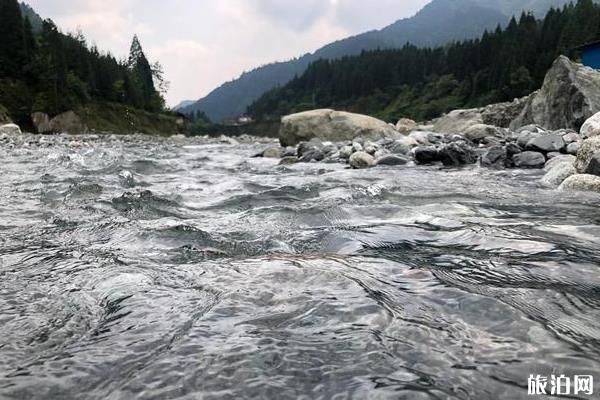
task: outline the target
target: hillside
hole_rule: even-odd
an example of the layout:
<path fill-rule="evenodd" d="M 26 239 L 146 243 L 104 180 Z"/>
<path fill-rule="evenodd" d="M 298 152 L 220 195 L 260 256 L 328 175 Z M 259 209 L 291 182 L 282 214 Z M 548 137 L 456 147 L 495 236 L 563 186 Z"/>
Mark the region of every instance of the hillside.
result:
<path fill-rule="evenodd" d="M 419 47 L 442 45 L 452 41 L 478 37 L 487 29 L 495 29 L 498 24 L 506 24 L 513 14 L 519 14 L 524 7 L 542 15 L 552 6 L 562 6 L 568 0 L 533 0 L 525 2 L 518 0 L 434 0 L 413 17 L 400 20 L 389 26 L 377 31 L 368 32 L 332 43 L 312 53 L 290 61 L 270 64 L 243 74 L 237 79 L 224 84 L 196 103 L 183 109 L 183 113 L 192 113 L 199 110 L 204 111 L 214 122 L 243 114 L 248 106 L 265 92 L 288 82 L 295 76 L 304 72 L 310 63 L 319 59 L 334 59 L 349 55 L 357 55 L 364 50 L 373 50 L 379 48 L 398 48 L 409 42 Z"/>
<path fill-rule="evenodd" d="M 565 54 L 576 57 L 575 48 L 582 43 L 600 38 L 600 7 L 589 0 L 580 0 L 577 5 L 549 11 L 543 20 L 538 20 L 531 14 L 523 14 L 518 21 L 513 18 L 505 29 L 485 34 L 479 39 L 465 41 L 434 49 L 421 49 L 411 45 L 395 50 L 378 50 L 336 60 L 320 60 L 310 65 L 305 73 L 282 87 L 268 92 L 249 107 L 248 111 L 257 120 L 276 119 L 282 115 L 314 108 L 333 108 L 374 115 L 390 122 L 405 117 L 421 120 L 433 118 L 453 109 L 505 101 L 525 95 L 540 87 L 547 70 L 558 55 Z"/>

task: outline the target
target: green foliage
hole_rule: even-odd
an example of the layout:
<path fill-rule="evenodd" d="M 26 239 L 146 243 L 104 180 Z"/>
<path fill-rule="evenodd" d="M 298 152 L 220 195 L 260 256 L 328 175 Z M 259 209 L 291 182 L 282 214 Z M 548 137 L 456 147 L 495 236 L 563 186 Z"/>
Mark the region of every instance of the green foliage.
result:
<path fill-rule="evenodd" d="M 159 113 L 165 109 L 164 99 L 154 86 L 154 72 L 141 47 L 139 40 L 135 36 L 129 63 L 119 63 L 110 53 L 101 53 L 95 46 L 90 48 L 82 34 L 63 34 L 51 20 L 41 21 L 35 12 L 26 6 L 20 6 L 16 0 L 0 0 L 0 13 L 3 19 L 0 30 L 0 101 L 8 110 L 13 119 L 17 121 L 27 121 L 31 111 L 41 111 L 54 115 L 69 110 L 80 108 L 90 102 L 114 102 Z M 35 27 L 30 18 L 35 18 Z"/>
<path fill-rule="evenodd" d="M 547 71 L 559 54 L 575 55 L 575 48 L 583 43 L 600 37 L 600 6 L 589 0 L 579 0 L 575 6 L 571 4 L 559 9 L 551 9 L 542 21 L 524 12 L 519 19 L 513 18 L 504 29 L 498 27 L 494 32 L 485 32 L 481 38 L 453 43 L 445 47 L 421 48 L 408 44 L 397 50 L 377 50 L 335 60 L 319 60 L 311 64 L 305 73 L 283 86 L 266 93 L 248 108 L 248 113 L 256 120 L 276 119 L 283 115 L 312 108 L 328 107 L 375 115 L 391 122 L 403 116 L 421 120 L 433 118 L 452 109 L 509 100 L 526 95 L 540 87 Z"/>

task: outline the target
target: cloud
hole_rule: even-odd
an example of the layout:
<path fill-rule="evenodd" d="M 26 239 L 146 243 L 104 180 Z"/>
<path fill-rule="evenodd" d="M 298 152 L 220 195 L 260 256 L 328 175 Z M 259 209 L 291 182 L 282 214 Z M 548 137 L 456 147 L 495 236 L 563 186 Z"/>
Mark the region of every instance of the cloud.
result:
<path fill-rule="evenodd" d="M 171 89 L 167 96 L 168 104 L 173 105 L 184 99 L 198 99 L 224 82 L 237 77 L 243 72 L 270 62 L 286 60 L 312 51 L 332 41 L 391 23 L 395 20 L 412 14 L 430 0 L 269 0 L 28 0 L 29 4 L 44 17 L 52 18 L 64 31 L 74 31 L 80 27 L 90 43 L 96 43 L 100 49 L 110 51 L 119 58 L 126 57 L 133 34 L 137 32 L 149 59 L 163 63 L 167 80 L 171 81 Z"/>

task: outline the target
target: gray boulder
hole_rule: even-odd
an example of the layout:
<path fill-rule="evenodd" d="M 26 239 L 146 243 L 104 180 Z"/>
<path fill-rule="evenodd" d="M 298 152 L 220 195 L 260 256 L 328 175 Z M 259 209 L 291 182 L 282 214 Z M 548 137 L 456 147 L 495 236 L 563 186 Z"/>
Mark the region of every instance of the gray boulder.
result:
<path fill-rule="evenodd" d="M 586 169 L 585 173 L 591 175 L 600 176 L 600 152 L 596 152 L 592 157 Z"/>
<path fill-rule="evenodd" d="M 571 155 L 560 155 L 560 156 L 549 159 L 546 163 L 544 167 L 545 170 L 548 171 L 554 167 L 557 164 L 565 162 L 574 165 L 576 159 L 577 158 Z"/>
<path fill-rule="evenodd" d="M 346 145 L 348 146 L 343 146 L 339 151 L 339 157 L 342 159 L 349 159 L 350 157 L 354 152 L 354 150 L 352 146 Z"/>
<path fill-rule="evenodd" d="M 514 164 L 517 168 L 523 168 L 540 169 L 544 167 L 546 162 L 544 155 L 538 152 L 526 151 L 521 153 L 514 155 L 512 160 Z"/>
<path fill-rule="evenodd" d="M 376 160 L 375 165 L 390 166 L 395 166 L 404 165 L 408 163 L 409 161 L 407 158 L 396 155 L 384 155 Z"/>
<path fill-rule="evenodd" d="M 577 174 L 569 177 L 560 185 L 559 190 L 568 191 L 589 191 L 596 192 L 600 193 L 600 177 L 593 175 L 581 174 Z"/>
<path fill-rule="evenodd" d="M 468 128 L 464 133 L 464 137 L 472 142 L 479 143 L 490 137 L 499 138 L 503 138 L 505 134 L 505 130 L 494 126 L 482 124 L 475 124 Z"/>
<path fill-rule="evenodd" d="M 439 153 L 437 148 L 433 146 L 421 146 L 413 149 L 414 158 L 416 163 L 421 165 L 434 163 L 440 161 Z"/>
<path fill-rule="evenodd" d="M 484 124 L 504 128 L 508 128 L 513 120 L 518 117 L 527 103 L 528 99 L 528 96 L 522 98 L 516 99 L 511 102 L 507 102 L 488 105 L 481 110 L 482 119 Z"/>
<path fill-rule="evenodd" d="M 21 130 L 18 125 L 11 123 L 8 124 L 0 125 L 0 134 L 13 135 L 18 135 L 22 133 Z"/>
<path fill-rule="evenodd" d="M 587 139 L 582 142 L 581 147 L 577 155 L 577 159 L 575 163 L 575 167 L 578 172 L 582 174 L 586 172 L 589 164 L 593 156 L 600 151 L 600 136 L 596 136 L 591 138 Z"/>
<path fill-rule="evenodd" d="M 541 182 L 544 186 L 553 187 L 557 187 L 563 183 L 566 179 L 573 175 L 578 174 L 572 162 L 562 161 L 563 162 L 554 163 L 543 178 Z"/>
<path fill-rule="evenodd" d="M 361 169 L 368 168 L 374 166 L 375 162 L 374 157 L 367 153 L 362 151 L 354 153 L 350 158 L 349 161 L 350 166 L 354 169 Z"/>
<path fill-rule="evenodd" d="M 471 126 L 484 123 L 482 118 L 481 109 L 465 109 L 463 110 L 454 110 L 438 119 L 434 126 L 433 131 L 441 133 L 452 134 L 462 134 L 470 128 Z"/>
<path fill-rule="evenodd" d="M 508 158 L 507 151 L 505 147 L 500 145 L 496 145 L 488 149 L 488 151 L 482 156 L 481 161 L 481 165 L 485 167 L 501 169 L 505 167 Z"/>
<path fill-rule="evenodd" d="M 581 147 L 581 142 L 573 142 L 575 143 L 571 143 L 567 146 L 566 151 L 567 154 L 576 156 L 578 153 Z"/>
<path fill-rule="evenodd" d="M 418 146 L 418 142 L 414 138 L 408 137 L 403 137 L 396 140 L 388 146 L 391 153 L 405 155 L 409 153 L 412 148 Z"/>
<path fill-rule="evenodd" d="M 529 141 L 525 147 L 526 150 L 541 152 L 543 153 L 560 152 L 566 147 L 566 145 L 561 135 L 551 134 L 533 138 Z"/>
<path fill-rule="evenodd" d="M 581 128 L 580 133 L 582 137 L 587 138 L 600 135 L 600 111 L 587 119 Z"/>
<path fill-rule="evenodd" d="M 579 142 L 582 140 L 580 136 L 576 132 L 572 131 L 564 133 L 563 133 L 562 137 L 564 141 L 567 145 L 573 143 Z"/>
<path fill-rule="evenodd" d="M 473 149 L 467 144 L 463 142 L 452 142 L 441 147 L 438 152 L 440 161 L 446 166 L 458 166 L 472 164 L 476 163 L 478 158 Z"/>
<path fill-rule="evenodd" d="M 417 128 L 417 124 L 414 120 L 405 118 L 403 118 L 399 120 L 395 126 L 395 129 L 399 132 L 403 134 L 407 134 L 416 129 Z"/>
<path fill-rule="evenodd" d="M 343 112 L 326 109 L 322 109 L 289 115 L 282 118 L 279 134 L 280 141 L 283 146 L 293 145 L 316 138 L 334 142 L 350 140 L 359 137 L 375 140 L 386 137 L 394 137 L 400 134 L 395 129 L 383 121 L 364 115 Z"/>
<path fill-rule="evenodd" d="M 320 150 L 322 149 L 315 148 L 310 150 L 303 153 L 299 159 L 299 162 L 323 161 L 325 158 L 325 154 Z"/>
<path fill-rule="evenodd" d="M 529 124 L 535 123 L 547 129 L 555 130 L 564 128 L 579 129 L 587 119 L 600 111 L 600 73 L 594 70 L 572 62 L 566 57 L 560 56 L 555 62 L 547 74 L 542 88 L 530 96 L 520 115 L 510 124 L 513 129 Z"/>

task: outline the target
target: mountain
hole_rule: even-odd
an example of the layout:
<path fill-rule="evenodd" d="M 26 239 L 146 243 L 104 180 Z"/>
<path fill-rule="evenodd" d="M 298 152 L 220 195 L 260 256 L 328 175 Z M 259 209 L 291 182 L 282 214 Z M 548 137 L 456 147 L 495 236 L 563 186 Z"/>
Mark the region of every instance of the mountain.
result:
<path fill-rule="evenodd" d="M 271 90 L 247 108 L 254 121 L 276 121 L 283 115 L 319 108 L 330 108 L 372 115 L 391 123 L 404 116 L 421 121 L 435 118 L 453 109 L 476 107 L 522 97 L 541 87 L 547 72 L 555 59 L 560 55 L 578 58 L 578 45 L 600 39 L 600 6 L 589 0 L 579 0 L 576 6 L 550 10 L 543 19 L 538 19 L 532 14 L 523 14 L 518 20 L 513 18 L 505 28 L 482 34 L 481 38 L 458 42 L 436 48 L 418 48 L 412 45 L 406 45 L 400 49 L 376 50 L 334 60 L 319 60 L 311 64 L 305 72 L 282 87 Z"/>
<path fill-rule="evenodd" d="M 197 102 L 193 100 L 186 100 L 182 101 L 174 107 L 173 108 L 174 111 L 178 111 L 189 106 L 190 106 Z"/>
<path fill-rule="evenodd" d="M 35 11 L 35 10 L 25 3 L 21 2 L 19 5 L 23 18 L 28 17 L 31 23 L 33 30 L 33 32 L 37 33 L 41 32 L 42 28 L 43 20 Z"/>
<path fill-rule="evenodd" d="M 181 110 L 189 114 L 200 110 L 206 113 L 211 120 L 220 121 L 243 114 L 248 106 L 266 92 L 291 80 L 295 76 L 303 73 L 311 62 L 321 59 L 333 59 L 359 54 L 364 50 L 369 50 L 401 47 L 408 42 L 420 47 L 432 47 L 463 39 L 478 37 L 487 29 L 495 29 L 498 24 L 505 25 L 513 14 L 520 14 L 525 7 L 537 14 L 543 14 L 552 6 L 561 6 L 569 0 L 433 0 L 413 17 L 400 20 L 380 30 L 372 31 L 344 39 L 325 46 L 313 53 L 285 62 L 279 62 L 263 66 L 243 74 L 237 79 L 224 84 L 196 103 Z"/>

